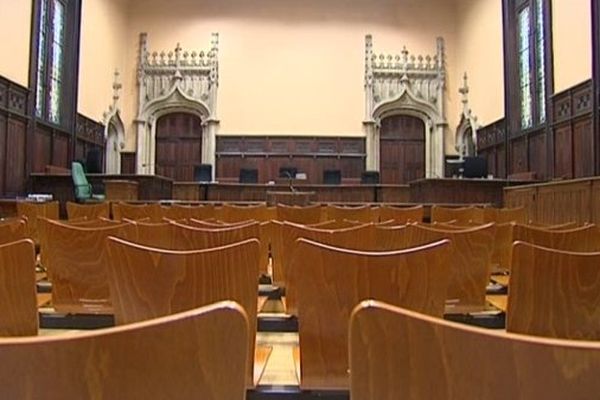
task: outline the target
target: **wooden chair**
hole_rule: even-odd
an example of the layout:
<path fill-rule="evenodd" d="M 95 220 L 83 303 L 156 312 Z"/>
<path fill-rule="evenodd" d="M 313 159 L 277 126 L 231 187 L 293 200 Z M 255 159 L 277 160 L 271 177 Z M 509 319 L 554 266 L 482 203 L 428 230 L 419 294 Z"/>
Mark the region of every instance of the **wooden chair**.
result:
<path fill-rule="evenodd" d="M 243 310 L 235 303 L 225 302 L 171 316 L 126 326 L 69 335 L 46 336 L 23 339 L 0 339 L 0 356 L 4 361 L 0 366 L 0 381 L 3 397 L 9 399 L 196 399 L 219 400 L 224 399 L 241 400 L 246 398 L 244 361 L 248 350 L 247 339 L 248 324 Z"/>
<path fill-rule="evenodd" d="M 346 248 L 351 248 L 359 245 L 359 242 L 366 246 L 373 246 L 373 226 L 370 224 L 357 225 L 350 228 L 332 230 L 311 228 L 300 225 L 284 222 L 280 226 L 274 239 L 273 244 L 273 280 L 275 284 L 286 288 L 289 278 L 287 272 L 291 261 L 295 253 L 295 241 L 300 237 L 316 240 L 320 240 L 326 243 L 340 245 L 340 242 L 346 243 Z"/>
<path fill-rule="evenodd" d="M 297 269 L 298 287 L 298 308 L 300 348 L 301 388 L 313 390 L 320 389 L 348 389 L 348 329 L 351 313 L 355 306 L 365 299 L 376 299 L 412 309 L 422 313 L 442 317 L 444 309 L 444 302 L 449 275 L 445 260 L 449 254 L 449 241 L 445 240 L 419 248 L 393 252 L 368 253 L 342 249 L 299 238 L 298 251 L 304 256 L 292 262 L 291 269 Z"/>
<path fill-rule="evenodd" d="M 161 207 L 163 217 L 173 220 L 191 220 L 189 219 L 205 220 L 211 218 L 215 216 L 214 206 L 212 204 L 197 206 L 188 206 L 173 204 L 173 205 L 166 207 L 165 206 Z"/>
<path fill-rule="evenodd" d="M 384 206 L 379 209 L 380 222 L 392 220 L 397 224 L 405 224 L 409 222 L 422 222 L 424 215 L 424 206 L 406 207 L 398 207 Z"/>
<path fill-rule="evenodd" d="M 47 220 L 45 228 L 46 238 L 44 253 L 44 264 L 52 281 L 52 301 L 57 313 L 112 314 L 106 270 L 107 259 L 105 243 L 107 236 L 121 236 L 125 234 L 126 224 L 104 227 L 78 227 L 54 221 Z"/>
<path fill-rule="evenodd" d="M 579 253 L 556 250 L 516 241 L 513 251 L 513 259 L 509 291 L 506 328 L 510 332 L 570 339 L 600 340 L 600 252 L 592 253 Z"/>
<path fill-rule="evenodd" d="M 125 324 L 163 316 L 213 303 L 217 301 L 230 300 L 238 302 L 244 309 L 248 317 L 248 332 L 247 383 L 252 387 L 256 328 L 257 330 L 257 282 L 259 259 L 259 242 L 254 239 L 217 248 L 194 251 L 170 251 L 141 246 L 114 237 L 108 239 L 108 250 L 109 258 L 108 269 L 111 297 L 114 309 L 116 323 Z"/>
<path fill-rule="evenodd" d="M 0 244 L 10 243 L 24 239 L 27 237 L 27 223 L 25 219 L 21 218 L 11 218 L 11 219 L 0 221 Z"/>
<path fill-rule="evenodd" d="M 321 222 L 321 206 L 317 205 L 305 207 L 287 206 L 288 205 L 277 204 L 277 220 L 290 222 L 303 225 L 316 224 Z"/>
<path fill-rule="evenodd" d="M 373 301 L 366 301 L 359 305 L 353 312 L 350 324 L 350 360 L 351 396 L 352 400 L 441 399 L 486 399 L 493 400 L 516 399 L 585 399 L 595 397 L 600 391 L 598 372 L 600 368 L 600 344 L 596 342 L 581 342 L 565 340 L 545 339 L 488 330 L 450 322 Z"/>
<path fill-rule="evenodd" d="M 600 232 L 595 225 L 587 225 L 583 227 L 563 230 L 552 230 L 517 224 L 513 230 L 513 241 L 521 241 L 530 243 L 545 247 L 561 250 L 580 252 L 600 251 Z"/>
<path fill-rule="evenodd" d="M 106 202 L 81 204 L 72 202 L 66 202 L 67 215 L 69 220 L 76 220 L 80 219 L 85 218 L 89 220 L 93 220 L 101 218 L 110 218 L 110 203 Z"/>
<path fill-rule="evenodd" d="M 512 222 L 516 223 L 525 224 L 528 222 L 528 216 L 526 207 L 510 208 L 499 208 L 487 207 L 483 209 L 483 222 L 508 223 Z"/>
<path fill-rule="evenodd" d="M 452 208 L 433 205 L 431 208 L 431 222 L 442 222 L 455 221 L 459 223 L 468 223 L 473 222 L 480 223 L 484 223 L 483 209 L 475 207 Z"/>
<path fill-rule="evenodd" d="M 17 215 L 20 217 L 25 217 L 27 220 L 27 236 L 33 239 L 36 244 L 39 243 L 38 227 L 37 222 L 39 217 L 43 217 L 55 220 L 59 219 L 59 201 L 54 201 L 52 202 L 39 203 L 29 202 L 17 202 Z"/>
<path fill-rule="evenodd" d="M 305 226 L 309 228 L 320 229 L 335 230 L 351 228 L 357 226 L 364 225 L 364 223 L 356 221 L 344 220 L 329 220 L 325 221 L 315 224 L 310 224 Z"/>
<path fill-rule="evenodd" d="M 32 240 L 26 239 L 0 245 L 0 299 L 0 336 L 35 336 L 38 332 L 38 319 L 36 293 L 35 264 L 35 246 Z"/>
<path fill-rule="evenodd" d="M 343 220 L 354 221 L 364 223 L 379 222 L 379 208 L 372 208 L 368 205 L 356 207 L 341 207 L 332 205 L 328 205 L 325 209 L 326 220 L 330 220 L 343 221 Z"/>
<path fill-rule="evenodd" d="M 406 228 L 407 241 L 406 246 L 411 247 L 417 246 L 443 239 L 449 239 L 452 243 L 450 256 L 447 261 L 451 274 L 447 297 L 448 304 L 454 307 L 457 313 L 473 311 L 484 308 L 486 304 L 486 288 L 490 279 L 496 227 L 493 223 L 465 230 L 445 230 L 427 227 L 415 223 Z"/>
<path fill-rule="evenodd" d="M 268 221 L 276 218 L 276 212 L 274 208 L 270 210 L 266 205 L 246 206 L 237 206 L 228 204 L 224 204 L 221 209 L 219 219 L 227 223 L 254 220 L 261 222 Z"/>
<path fill-rule="evenodd" d="M 114 220 L 120 221 L 124 219 L 135 220 L 142 220 L 148 218 L 150 222 L 163 222 L 163 218 L 161 206 L 157 203 L 143 204 L 129 204 L 120 202 L 118 203 L 112 203 L 112 215 Z"/>

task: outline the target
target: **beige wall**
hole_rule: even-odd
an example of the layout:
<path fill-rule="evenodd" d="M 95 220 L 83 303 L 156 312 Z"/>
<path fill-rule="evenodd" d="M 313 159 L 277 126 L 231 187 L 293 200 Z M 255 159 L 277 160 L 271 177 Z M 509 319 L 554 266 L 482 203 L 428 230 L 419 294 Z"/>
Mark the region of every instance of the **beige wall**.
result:
<path fill-rule="evenodd" d="M 104 113 L 112 102 L 113 92 L 112 88 L 115 68 L 123 74 L 126 70 L 126 62 L 128 49 L 127 42 L 127 33 L 128 11 L 127 0 L 83 0 L 80 63 L 79 99 L 78 108 L 79 112 L 95 120 L 101 121 Z"/>
<path fill-rule="evenodd" d="M 399 53 L 405 44 L 413 52 L 435 54 L 437 36 L 443 35 L 447 42 L 449 77 L 448 95 L 451 101 L 457 100 L 453 68 L 456 58 L 454 2 L 443 0 L 326 0 L 314 0 L 290 2 L 278 0 L 149 0 L 134 2 L 130 11 L 129 52 L 125 84 L 127 93 L 126 116 L 131 122 L 137 106 L 135 80 L 137 42 L 140 31 L 148 32 L 150 51 L 173 49 L 178 41 L 186 49 L 208 49 L 211 32 L 220 32 L 220 58 L 219 117 L 221 121 L 221 134 L 298 134 L 361 135 L 364 112 L 364 35 L 370 32 L 374 36 L 375 50 Z M 456 113 L 448 116 L 454 126 Z"/>
<path fill-rule="evenodd" d="M 457 4 L 458 22 L 458 43 L 456 75 L 455 79 L 462 79 L 462 75 L 467 72 L 470 86 L 469 101 L 471 107 L 482 125 L 486 125 L 504 117 L 504 83 L 503 50 L 502 0 L 459 0 Z M 462 113 L 462 104 L 457 100 L 454 112 L 458 114 Z"/>
<path fill-rule="evenodd" d="M 29 0 L 0 0 L 0 39 L 0 55 L 0 75 L 28 87 L 29 55 L 30 44 L 31 8 L 32 2 Z"/>
<path fill-rule="evenodd" d="M 553 0 L 552 4 L 553 10 L 553 36 L 554 58 L 554 72 L 555 92 L 560 92 L 583 81 L 590 79 L 592 74 L 591 7 L 589 0 Z"/>

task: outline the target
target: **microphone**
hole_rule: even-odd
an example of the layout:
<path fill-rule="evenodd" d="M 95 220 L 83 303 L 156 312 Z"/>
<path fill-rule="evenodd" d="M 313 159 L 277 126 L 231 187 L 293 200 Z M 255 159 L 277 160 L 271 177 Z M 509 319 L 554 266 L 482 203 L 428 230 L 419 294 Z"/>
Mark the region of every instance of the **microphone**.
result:
<path fill-rule="evenodd" d="M 296 190 L 293 186 L 293 181 L 294 177 L 292 177 L 292 174 L 288 171 L 286 170 L 282 172 L 288 177 L 289 181 L 289 188 L 292 193 L 295 193 L 296 191 Z"/>

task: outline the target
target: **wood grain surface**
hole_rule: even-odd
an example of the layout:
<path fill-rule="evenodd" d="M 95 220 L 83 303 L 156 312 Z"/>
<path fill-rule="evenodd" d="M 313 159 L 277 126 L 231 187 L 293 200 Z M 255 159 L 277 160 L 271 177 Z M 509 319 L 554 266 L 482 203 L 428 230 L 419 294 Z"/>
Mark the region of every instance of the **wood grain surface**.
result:
<path fill-rule="evenodd" d="M 351 398 L 355 400 L 415 400 L 446 399 L 450 400 L 481 399 L 499 400 L 504 399 L 594 399 L 600 391 L 598 372 L 600 368 L 600 344 L 596 342 L 583 342 L 540 338 L 492 331 L 449 322 L 369 300 L 361 304 L 353 311 L 350 327 L 350 356 Z"/>
<path fill-rule="evenodd" d="M 75 220 L 79 219 L 84 218 L 92 220 L 102 218 L 110 218 L 110 202 L 93 203 L 85 204 L 80 204 L 72 202 L 66 202 L 66 206 L 67 214 L 69 220 Z"/>
<path fill-rule="evenodd" d="M 422 206 L 409 207 L 403 208 L 399 207 L 383 206 L 379 210 L 380 221 L 384 221 L 393 220 L 397 224 L 405 224 L 409 222 L 422 222 L 424 215 L 424 207 Z"/>
<path fill-rule="evenodd" d="M 14 242 L 0 245 L 0 316 L 0 336 L 36 336 L 38 331 L 38 323 L 35 268 L 35 245 L 29 238 Z"/>
<path fill-rule="evenodd" d="M 245 385 L 248 323 L 242 308 L 235 303 L 226 302 L 151 321 L 86 333 L 22 339 L 0 339 L 0 357 L 5 361 L 0 364 L 0 382 L 3 397 L 9 399 L 169 399 L 244 400 L 246 392 Z"/>
<path fill-rule="evenodd" d="M 57 220 L 59 219 L 59 202 L 55 201 L 42 203 L 24 202 L 18 202 L 16 203 L 17 209 L 17 215 L 20 217 L 25 217 L 27 220 L 27 236 L 33 239 L 36 244 L 39 243 L 38 227 L 37 223 L 38 217 L 42 217 Z"/>
<path fill-rule="evenodd" d="M 456 221 L 460 223 L 465 223 L 474 222 L 483 223 L 483 208 L 472 207 L 452 208 L 433 205 L 431 208 L 431 222 L 441 222 Z"/>
<path fill-rule="evenodd" d="M 152 222 L 163 222 L 163 217 L 161 207 L 159 203 L 139 204 L 130 204 L 119 202 L 112 202 L 112 213 L 113 219 L 119 221 L 125 219 L 134 220 L 143 220 L 147 218 Z"/>
<path fill-rule="evenodd" d="M 513 263 L 510 280 L 506 327 L 508 331 L 527 334 L 572 339 L 600 340 L 600 253 L 578 253 L 555 250 L 517 241 L 513 250 Z"/>
<path fill-rule="evenodd" d="M 208 250 L 184 251 L 161 250 L 137 245 L 114 237 L 108 239 L 108 252 L 109 256 L 108 271 L 111 298 L 114 308 L 115 320 L 117 324 L 124 324 L 163 316 L 224 300 L 237 301 L 243 308 L 248 316 L 249 330 L 248 337 L 249 347 L 247 381 L 249 386 L 253 386 L 253 368 L 258 298 L 257 283 L 259 256 L 259 242 L 255 239 Z"/>
<path fill-rule="evenodd" d="M 276 206 L 277 212 L 277 220 L 290 222 L 304 225 L 320 223 L 322 219 L 321 205 L 317 205 L 305 207 L 288 206 L 280 204 Z"/>
<path fill-rule="evenodd" d="M 379 222 L 379 208 L 373 208 L 369 205 L 354 207 L 344 207 L 329 205 L 325 207 L 324 211 L 327 220 L 334 220 L 343 221 L 341 220 L 355 221 L 364 223 Z"/>
<path fill-rule="evenodd" d="M 355 306 L 365 299 L 376 299 L 416 310 L 420 312 L 441 317 L 444 311 L 447 284 L 449 280 L 448 267 L 445 262 L 449 254 L 449 241 L 445 240 L 420 248 L 394 252 L 371 253 L 340 249 L 300 238 L 297 251 L 302 255 L 302 259 L 296 259 L 291 268 L 302 268 L 302 273 L 297 273 L 299 330 L 301 361 L 301 389 L 348 389 L 348 330 L 350 315 Z"/>

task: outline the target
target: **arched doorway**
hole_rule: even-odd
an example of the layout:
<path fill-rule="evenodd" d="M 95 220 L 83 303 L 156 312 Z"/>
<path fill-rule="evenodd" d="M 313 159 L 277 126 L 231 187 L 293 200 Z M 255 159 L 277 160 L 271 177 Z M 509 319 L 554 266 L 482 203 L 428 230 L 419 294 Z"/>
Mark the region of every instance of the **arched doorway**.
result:
<path fill-rule="evenodd" d="M 171 113 L 163 116 L 158 119 L 156 127 L 156 160 L 155 168 L 156 174 L 170 178 L 176 181 L 192 181 L 194 177 L 194 167 L 202 164 L 202 125 L 201 120 L 198 116 L 187 113 Z"/>
<path fill-rule="evenodd" d="M 423 121 L 416 117 L 405 115 L 396 115 L 384 118 L 381 122 L 380 135 L 380 165 L 381 183 L 386 184 L 404 184 L 417 179 L 421 179 L 425 177 L 425 125 Z"/>

